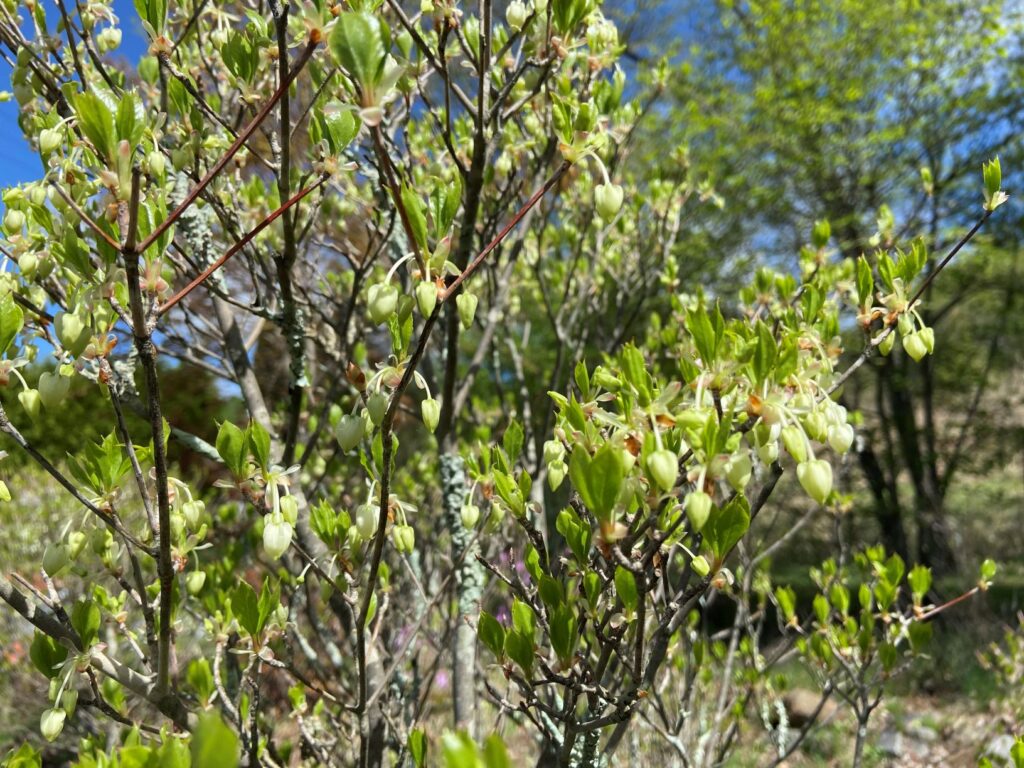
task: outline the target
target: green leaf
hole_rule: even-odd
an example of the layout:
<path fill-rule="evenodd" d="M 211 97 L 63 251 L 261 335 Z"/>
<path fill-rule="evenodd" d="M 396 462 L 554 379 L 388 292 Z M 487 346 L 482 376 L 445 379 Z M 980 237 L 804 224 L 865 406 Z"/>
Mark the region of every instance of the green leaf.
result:
<path fill-rule="evenodd" d="M 99 607 L 92 600 L 81 599 L 73 606 L 71 614 L 71 623 L 81 638 L 84 647 L 88 649 L 97 639 L 101 621 L 101 615 Z"/>
<path fill-rule="evenodd" d="M 0 354 L 7 352 L 13 341 L 23 327 L 24 314 L 21 308 L 15 301 L 12 294 L 8 291 L 0 300 Z"/>
<path fill-rule="evenodd" d="M 776 589 L 775 596 L 784 619 L 788 622 L 792 621 L 795 615 L 796 597 L 794 590 L 788 586 L 783 586 Z"/>
<path fill-rule="evenodd" d="M 78 94 L 74 99 L 74 108 L 80 128 L 90 142 L 95 148 L 103 160 L 109 163 L 113 160 L 116 144 L 116 135 L 114 115 L 108 105 L 94 90 Z"/>
<path fill-rule="evenodd" d="M 190 749 L 187 742 L 169 735 L 157 751 L 156 768 L 191 768 L 192 762 Z"/>
<path fill-rule="evenodd" d="M 757 324 L 757 338 L 755 343 L 752 364 L 755 382 L 760 383 L 766 380 L 774 365 L 778 354 L 777 344 L 769 328 L 764 322 L 759 320 Z"/>
<path fill-rule="evenodd" d="M 424 251 L 428 250 L 427 231 L 427 223 L 423 203 L 417 194 L 407 185 L 403 182 L 400 194 L 402 203 L 408 218 L 409 222 L 416 244 Z"/>
<path fill-rule="evenodd" d="M 583 523 L 571 508 L 561 510 L 556 520 L 556 529 L 565 539 L 578 563 L 582 565 L 587 563 L 591 538 L 591 528 Z"/>
<path fill-rule="evenodd" d="M 511 768 L 511 763 L 504 743 L 499 734 L 493 733 L 487 737 L 484 743 L 483 753 L 484 763 L 487 768 Z"/>
<path fill-rule="evenodd" d="M 239 743 L 236 735 L 221 719 L 218 715 L 212 713 L 202 716 L 193 734 L 191 745 L 192 764 L 196 766 L 217 766 L 217 768 L 237 768 L 239 761 Z"/>
<path fill-rule="evenodd" d="M 519 665 L 527 677 L 531 677 L 534 660 L 534 642 L 532 637 L 517 631 L 506 634 L 504 648 L 505 654 Z"/>
<path fill-rule="evenodd" d="M 43 633 L 35 631 L 29 652 L 30 658 L 34 666 L 47 677 L 53 679 L 58 673 L 58 667 L 66 660 L 68 653 L 67 648 Z"/>
<path fill-rule="evenodd" d="M 486 612 L 481 611 L 477 629 L 478 637 L 484 644 L 496 657 L 499 661 L 504 657 L 505 629 L 493 616 Z"/>
<path fill-rule="evenodd" d="M 351 109 L 338 108 L 338 109 L 325 110 L 323 117 L 325 131 L 332 154 L 337 155 L 341 154 L 356 136 L 362 123 Z"/>
<path fill-rule="evenodd" d="M 349 11 L 339 15 L 329 43 L 331 51 L 338 63 L 355 79 L 362 89 L 372 92 L 380 80 L 384 70 L 386 56 L 390 47 L 390 33 L 386 25 L 377 17 L 368 13 Z"/>
<path fill-rule="evenodd" d="M 916 565 L 911 571 L 908 577 L 908 581 L 915 599 L 919 601 L 925 596 L 931 587 L 932 579 L 931 569 L 922 565 Z"/>
<path fill-rule="evenodd" d="M 615 508 L 625 475 L 625 468 L 621 451 L 613 445 L 607 443 L 598 450 L 595 456 L 591 459 L 584 448 L 578 444 L 574 449 L 569 461 L 569 474 L 572 481 L 585 505 L 603 522 L 610 521 Z"/>
<path fill-rule="evenodd" d="M 258 466 L 265 471 L 270 468 L 270 436 L 266 429 L 258 422 L 254 421 L 250 423 L 248 430 L 248 440 L 250 448 Z"/>
<path fill-rule="evenodd" d="M 565 598 L 561 583 L 547 574 L 541 574 L 538 583 L 538 593 L 542 601 L 549 609 L 553 609 L 563 603 Z"/>
<path fill-rule="evenodd" d="M 258 614 L 257 632 L 262 632 L 270 616 L 280 603 L 280 584 L 278 583 L 271 587 L 269 578 L 266 578 L 263 583 L 257 604 Z"/>
<path fill-rule="evenodd" d="M 416 728 L 412 730 L 409 734 L 407 742 L 408 748 L 414 764 L 415 768 L 423 768 L 425 765 L 425 761 L 427 750 L 427 739 L 424 730 Z"/>
<path fill-rule="evenodd" d="M 702 531 L 706 541 L 718 560 L 723 560 L 748 530 L 750 523 L 749 505 L 745 497 L 741 494 L 736 494 L 718 513 L 713 515 Z"/>
<path fill-rule="evenodd" d="M 190 662 L 186 672 L 186 679 L 188 683 L 195 691 L 201 702 L 208 702 L 215 690 L 215 686 L 210 664 L 206 659 L 201 657 Z"/>
<path fill-rule="evenodd" d="M 524 440 L 524 433 L 523 428 L 518 421 L 512 420 L 506 428 L 502 438 L 502 446 L 510 462 L 514 464 L 517 460 L 521 452 Z"/>
<path fill-rule="evenodd" d="M 133 147 L 137 146 L 141 141 L 145 127 L 146 114 L 141 100 L 134 91 L 126 91 L 120 97 L 115 118 L 115 139 L 119 141 L 126 141 Z"/>
<path fill-rule="evenodd" d="M 617 566 L 614 575 L 614 580 L 617 593 L 627 612 L 631 614 L 635 613 L 639 605 L 639 595 L 634 574 L 630 571 L 621 566 Z"/>
<path fill-rule="evenodd" d="M 216 439 L 216 449 L 228 468 L 236 478 L 240 479 L 245 475 L 247 452 L 245 433 L 238 427 L 229 421 L 224 421 L 220 427 Z"/>
<path fill-rule="evenodd" d="M 166 0 L 134 0 L 135 7 L 141 19 L 151 27 L 154 33 L 158 35 L 162 34 L 167 12 L 167 4 Z"/>
<path fill-rule="evenodd" d="M 1011 749 L 1010 754 L 1014 764 L 1014 768 L 1024 768 L 1024 739 L 1018 738 Z"/>
<path fill-rule="evenodd" d="M 874 297 L 874 280 L 871 268 L 866 258 L 862 254 L 857 261 L 857 267 L 856 280 L 858 295 L 858 299 L 860 307 L 871 307 Z"/>
<path fill-rule="evenodd" d="M 570 605 L 564 605 L 554 611 L 550 618 L 550 636 L 551 644 L 559 660 L 565 663 L 569 663 L 573 656 L 579 635 L 577 629 L 578 625 L 575 614 Z"/>
<path fill-rule="evenodd" d="M 231 609 L 240 626 L 252 636 L 257 636 L 259 629 L 259 602 L 255 590 L 246 582 L 242 580 L 231 593 Z"/>
<path fill-rule="evenodd" d="M 709 368 L 716 360 L 719 340 L 707 311 L 701 306 L 697 309 L 687 311 L 686 326 L 692 337 L 705 369 Z"/>
<path fill-rule="evenodd" d="M 532 639 L 535 635 L 536 619 L 532 607 L 516 598 L 513 601 L 511 613 L 512 615 L 513 628 L 518 632 Z"/>

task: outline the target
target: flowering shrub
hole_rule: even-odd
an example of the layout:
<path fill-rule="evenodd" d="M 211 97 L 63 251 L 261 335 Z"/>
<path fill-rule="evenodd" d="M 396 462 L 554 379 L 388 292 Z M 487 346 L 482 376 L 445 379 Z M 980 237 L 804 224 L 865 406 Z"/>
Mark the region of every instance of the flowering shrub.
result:
<path fill-rule="evenodd" d="M 849 375 L 872 353 L 924 357 L 939 343 L 916 311 L 925 288 L 979 227 L 936 264 L 920 240 L 851 261 L 834 258 L 828 222 L 816 225 L 797 275 L 761 267 L 737 299 L 696 289 L 672 247 L 686 206 L 720 203 L 707 181 L 691 177 L 682 150 L 658 173 L 630 165 L 630 137 L 660 90 L 659 75 L 627 100 L 617 31 L 592 0 L 512 1 L 502 18 L 486 0 L 476 13 L 441 0 L 411 10 L 399 2 L 199 4 L 136 1 L 150 49 L 131 69 L 115 62 L 121 23 L 103 1 L 72 7 L 7 2 L 1 40 L 16 61 L 12 77 L 22 127 L 44 164 L 39 180 L 3 191 L 4 272 L 0 281 L 0 367 L 20 406 L 0 413 L 0 429 L 67 493 L 66 525 L 47 539 L 39 579 L 2 577 L 0 597 L 34 627 L 30 658 L 50 686 L 38 728 L 46 741 L 81 734 L 76 764 L 247 765 L 433 763 L 504 766 L 508 754 L 486 717 L 527 729 L 531 745 L 560 764 L 589 766 L 617 750 L 631 723 L 657 708 L 667 741 L 679 750 L 686 709 L 662 691 L 673 659 L 724 684 L 702 760 L 713 761 L 732 744 L 727 691 L 754 681 L 706 658 L 692 621 L 703 599 L 738 588 L 778 602 L 793 627 L 801 626 L 792 597 L 769 589 L 749 533 L 785 473 L 793 474 L 814 510 L 840 503 L 832 462 L 854 445 L 854 419 L 836 399 Z M 902 564 L 869 549 L 855 616 L 844 569 L 828 565 L 801 650 L 835 690 L 869 713 L 878 687 L 852 688 L 843 676 L 863 667 L 891 672 L 927 630 L 925 569 L 910 571 L 913 611 L 901 608 Z M 190 433 L 165 406 L 163 365 L 207 370 L 243 402 L 247 416 Z M 44 455 L 20 427 L 63 405 L 75 387 L 98 388 L 107 403 L 102 440 L 85 440 L 67 457 Z M 216 483 L 207 489 L 168 459 L 171 440 L 215 463 Z M 428 699 L 449 666 L 452 709 L 445 734 L 428 733 Z M 996 160 L 985 166 L 982 224 L 1006 198 Z M 863 331 L 863 353 L 843 361 L 843 330 Z M 29 745 L 11 754 L 7 765 L 39 764 Z M 2 491 L 13 506 L 26 491 L 13 474 Z M 31 363 L 43 369 L 34 388 L 18 370 Z M 141 414 L 147 429 L 132 428 L 125 413 Z M 120 727 L 98 728 L 83 710 Z"/>

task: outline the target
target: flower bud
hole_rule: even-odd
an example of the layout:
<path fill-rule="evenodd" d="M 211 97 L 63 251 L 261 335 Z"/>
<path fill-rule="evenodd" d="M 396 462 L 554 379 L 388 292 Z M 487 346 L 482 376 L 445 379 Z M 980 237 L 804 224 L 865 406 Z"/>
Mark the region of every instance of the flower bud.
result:
<path fill-rule="evenodd" d="M 410 554 L 414 551 L 415 545 L 415 530 L 409 525 L 395 524 L 392 529 L 392 539 L 396 549 L 401 554 Z"/>
<path fill-rule="evenodd" d="M 595 203 L 597 211 L 602 218 L 606 220 L 611 220 L 618 213 L 621 208 L 624 195 L 623 188 L 618 184 L 598 184 L 595 189 Z"/>
<path fill-rule="evenodd" d="M 785 416 L 782 403 L 773 398 L 769 398 L 761 403 L 761 418 L 764 423 L 770 426 L 778 424 L 784 420 Z"/>
<path fill-rule="evenodd" d="M 798 426 L 790 424 L 784 427 L 781 433 L 781 439 L 787 450 L 797 463 L 801 463 L 805 461 L 807 457 L 807 439 L 802 429 Z"/>
<path fill-rule="evenodd" d="M 710 572 L 710 566 L 705 557 L 703 556 L 696 556 L 691 562 L 691 568 L 698 577 L 703 578 Z"/>
<path fill-rule="evenodd" d="M 193 531 L 197 529 L 201 521 L 205 508 L 205 503 L 200 500 L 192 500 L 183 504 L 182 509 L 182 514 L 189 530 Z"/>
<path fill-rule="evenodd" d="M 898 318 L 898 330 L 901 337 L 904 337 L 910 335 L 914 332 L 914 325 L 913 318 L 907 314 L 901 314 Z"/>
<path fill-rule="evenodd" d="M 797 475 L 800 483 L 809 496 L 820 504 L 824 504 L 831 492 L 833 480 L 832 467 L 827 461 L 819 459 L 813 459 L 800 463 L 797 467 Z"/>
<path fill-rule="evenodd" d="M 19 401 L 31 420 L 34 421 L 38 418 L 41 408 L 41 399 L 38 390 L 34 389 L 28 389 L 21 391 L 18 395 Z"/>
<path fill-rule="evenodd" d="M 78 697 L 78 692 L 76 689 L 68 687 L 61 695 L 60 706 L 68 716 L 73 716 L 75 710 L 77 705 Z"/>
<path fill-rule="evenodd" d="M 378 511 L 374 507 L 367 503 L 359 506 L 356 510 L 356 529 L 362 539 L 369 540 L 375 533 L 377 529 Z"/>
<path fill-rule="evenodd" d="M 40 133 L 38 139 L 39 147 L 41 154 L 48 155 L 60 147 L 63 142 L 62 132 L 58 129 L 43 129 Z"/>
<path fill-rule="evenodd" d="M 77 313 L 64 312 L 57 315 L 54 322 L 56 334 L 64 349 L 75 356 L 80 355 L 85 349 L 88 344 L 91 333 L 89 326 Z"/>
<path fill-rule="evenodd" d="M 166 167 L 166 159 L 162 152 L 153 149 L 147 156 L 145 161 L 148 174 L 152 177 L 157 178 L 161 178 L 164 174 Z"/>
<path fill-rule="evenodd" d="M 368 289 L 367 307 L 370 320 L 376 325 L 382 324 L 396 311 L 398 302 L 398 289 L 389 283 L 377 283 Z"/>
<path fill-rule="evenodd" d="M 840 454 L 846 453 L 852 445 L 854 438 L 854 430 L 852 426 L 848 424 L 839 424 L 828 427 L 828 442 L 834 451 Z"/>
<path fill-rule="evenodd" d="M 698 490 L 690 493 L 687 497 L 685 503 L 686 512 L 693 532 L 697 533 L 704 527 L 710 515 L 713 504 L 711 497 L 704 491 Z"/>
<path fill-rule="evenodd" d="M 667 492 L 673 488 L 678 475 L 678 458 L 672 451 L 663 448 L 653 451 L 647 458 L 647 469 L 656 486 L 662 491 Z"/>
<path fill-rule="evenodd" d="M 206 575 L 205 571 L 192 571 L 186 575 L 186 588 L 189 595 L 195 596 L 199 594 L 205 585 Z"/>
<path fill-rule="evenodd" d="M 475 294 L 464 291 L 456 296 L 456 301 L 457 309 L 461 324 L 464 329 L 468 329 L 472 326 L 479 300 Z"/>
<path fill-rule="evenodd" d="M 280 511 L 285 521 L 290 525 L 294 527 L 297 523 L 298 509 L 298 502 L 295 496 L 289 494 L 280 497 L 279 504 Z"/>
<path fill-rule="evenodd" d="M 765 465 L 770 465 L 779 459 L 779 446 L 777 441 L 770 441 L 757 446 L 756 450 L 759 458 Z"/>
<path fill-rule="evenodd" d="M 521 30 L 529 16 L 529 11 L 526 5 L 520 0 L 513 0 L 509 4 L 506 10 L 506 20 L 510 29 L 517 31 Z"/>
<path fill-rule="evenodd" d="M 421 403 L 421 411 L 422 419 L 424 424 L 430 432 L 434 432 L 438 426 L 441 407 L 439 402 L 432 398 L 426 398 Z"/>
<path fill-rule="evenodd" d="M 376 391 L 367 396 L 367 411 L 373 424 L 379 426 L 382 422 L 387 410 L 389 398 L 382 392 Z"/>
<path fill-rule="evenodd" d="M 916 332 L 902 337 L 902 344 L 905 351 L 915 362 L 920 361 L 928 352 L 927 347 L 919 332 Z"/>
<path fill-rule="evenodd" d="M 37 268 L 39 264 L 39 258 L 37 253 L 33 251 L 26 251 L 18 257 L 17 262 L 19 270 L 26 280 L 32 280 L 36 277 Z"/>
<path fill-rule="evenodd" d="M 551 439 L 544 442 L 543 449 L 543 463 L 548 464 L 563 461 L 566 453 L 565 448 L 560 440 Z"/>
<path fill-rule="evenodd" d="M 825 440 L 828 423 L 827 417 L 820 410 L 814 410 L 807 414 L 804 418 L 802 422 L 807 435 L 811 438 L 820 442 Z"/>
<path fill-rule="evenodd" d="M 471 502 L 468 502 L 462 505 L 460 512 L 460 517 L 463 527 L 468 530 L 474 528 L 479 520 L 480 516 L 480 511 L 478 506 Z"/>
<path fill-rule="evenodd" d="M 9 236 L 20 234 L 25 224 L 25 214 L 19 210 L 15 209 L 8 209 L 5 214 L 3 221 L 4 227 Z"/>
<path fill-rule="evenodd" d="M 879 353 L 883 356 L 888 356 L 893 348 L 895 341 L 895 333 L 889 332 L 878 345 Z"/>
<path fill-rule="evenodd" d="M 50 543 L 45 547 L 42 564 L 43 569 L 50 577 L 54 577 L 60 573 L 69 563 L 69 554 L 67 545 L 62 542 L 57 543 Z"/>
<path fill-rule="evenodd" d="M 273 513 L 266 518 L 263 534 L 263 542 L 265 551 L 268 556 L 275 560 L 281 557 L 290 545 L 292 537 L 292 528 L 280 513 Z"/>
<path fill-rule="evenodd" d="M 429 317 L 433 312 L 436 306 L 437 300 L 437 285 L 432 281 L 426 280 L 418 283 L 415 289 L 417 303 L 420 313 L 425 317 Z"/>
<path fill-rule="evenodd" d="M 55 708 L 44 711 L 40 721 L 40 731 L 42 735 L 47 741 L 52 742 L 58 738 L 62 731 L 66 717 L 65 711 L 60 708 Z"/>
<path fill-rule="evenodd" d="M 934 351 L 934 344 L 935 340 L 933 328 L 925 327 L 918 332 L 919 337 L 927 350 L 928 354 L 932 354 Z"/>
<path fill-rule="evenodd" d="M 552 491 L 556 491 L 560 487 L 566 476 L 568 469 L 564 461 L 557 461 L 548 465 L 547 479 L 549 487 Z"/>
<path fill-rule="evenodd" d="M 752 470 L 752 462 L 746 451 L 731 457 L 726 466 L 726 477 L 731 486 L 738 491 L 742 491 L 750 481 Z"/>
<path fill-rule="evenodd" d="M 68 393 L 71 382 L 70 378 L 57 373 L 47 371 L 41 374 L 38 383 L 39 394 L 43 405 L 49 409 L 56 409 L 62 404 Z"/>
<path fill-rule="evenodd" d="M 88 542 L 88 539 L 85 533 L 81 531 L 73 531 L 68 534 L 67 541 L 67 548 L 68 554 L 71 559 L 77 559 L 84 549 Z"/>
<path fill-rule="evenodd" d="M 335 436 L 342 450 L 346 452 L 353 449 L 359 445 L 365 433 L 366 423 L 364 418 L 360 415 L 350 414 L 346 414 L 341 417 L 335 429 Z"/>
<path fill-rule="evenodd" d="M 490 534 L 498 531 L 506 513 L 504 506 L 492 501 L 487 518 L 485 522 L 486 529 Z"/>
<path fill-rule="evenodd" d="M 113 27 L 107 27 L 100 32 L 96 37 L 97 44 L 101 53 L 105 53 L 114 50 L 120 45 L 122 38 L 122 33 L 120 29 Z"/>

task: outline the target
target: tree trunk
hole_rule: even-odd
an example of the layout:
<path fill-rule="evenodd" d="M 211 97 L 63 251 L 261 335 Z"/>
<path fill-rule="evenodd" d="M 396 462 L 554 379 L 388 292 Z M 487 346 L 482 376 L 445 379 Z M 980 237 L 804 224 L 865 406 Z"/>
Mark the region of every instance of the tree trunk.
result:
<path fill-rule="evenodd" d="M 484 584 L 481 568 L 475 557 L 475 546 L 469 551 L 472 536 L 462 523 L 460 514 L 466 491 L 464 462 L 457 453 L 449 452 L 442 455 L 440 461 L 445 526 L 450 532 L 452 561 L 457 564 L 455 571 L 455 585 L 457 601 L 456 625 L 453 637 L 452 654 L 452 678 L 455 727 L 465 729 L 476 739 L 476 631 L 471 620 L 476 615 Z"/>

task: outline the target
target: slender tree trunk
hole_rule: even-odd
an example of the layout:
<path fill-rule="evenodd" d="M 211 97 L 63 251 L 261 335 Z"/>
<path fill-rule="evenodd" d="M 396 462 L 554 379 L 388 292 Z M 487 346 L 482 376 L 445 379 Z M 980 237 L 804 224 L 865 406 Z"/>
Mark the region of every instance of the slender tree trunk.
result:
<path fill-rule="evenodd" d="M 462 523 L 460 514 L 466 491 L 464 463 L 458 453 L 448 452 L 441 456 L 440 463 L 445 525 L 451 535 L 451 556 L 456 565 L 455 579 L 457 603 L 456 627 L 453 635 L 452 656 L 452 676 L 454 715 L 456 727 L 466 729 L 471 735 L 476 736 L 476 631 L 471 620 L 476 614 L 483 590 L 484 580 L 480 565 L 476 560 L 474 551 L 470 550 L 472 536 Z"/>

